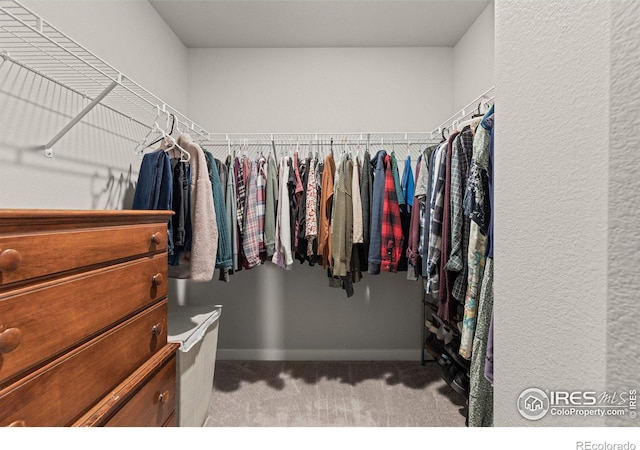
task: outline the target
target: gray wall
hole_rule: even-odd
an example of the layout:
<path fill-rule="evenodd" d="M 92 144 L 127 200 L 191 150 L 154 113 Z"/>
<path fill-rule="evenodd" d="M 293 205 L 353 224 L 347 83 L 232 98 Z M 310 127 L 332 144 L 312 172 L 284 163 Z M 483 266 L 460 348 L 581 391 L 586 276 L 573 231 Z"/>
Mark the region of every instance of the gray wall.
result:
<path fill-rule="evenodd" d="M 306 132 L 427 131 L 453 113 L 453 69 L 451 48 L 307 48 L 299 49 L 189 49 L 189 111 L 195 121 L 216 132 Z M 365 275 L 363 281 L 355 286 L 356 295 L 349 299 L 342 290 L 328 287 L 326 273 L 320 268 L 295 265 L 290 273 L 269 264 L 235 275 L 227 285 L 216 280 L 206 284 L 174 283 L 176 299 L 190 304 L 217 303 L 224 305 L 219 333 L 219 358 L 235 359 L 419 359 L 421 344 L 421 282 L 406 281 L 406 272 L 376 276 Z M 396 149 L 399 156 L 404 155 L 403 149 Z M 218 156 L 226 156 L 225 149 Z"/>
<path fill-rule="evenodd" d="M 0 59 L 0 121 L 2 128 L 0 135 L 0 208 L 15 208 L 119 209 L 129 207 L 140 162 L 133 149 L 149 130 L 99 106 L 55 145 L 53 159 L 43 157 L 42 146 L 67 124 L 88 102 L 82 98 L 9 62 Z M 187 107 L 187 52 L 185 48 L 149 3 L 133 1 L 51 2 L 29 2 L 25 5 L 133 79 L 178 109 Z M 148 120 L 153 123 L 154 113 Z"/>

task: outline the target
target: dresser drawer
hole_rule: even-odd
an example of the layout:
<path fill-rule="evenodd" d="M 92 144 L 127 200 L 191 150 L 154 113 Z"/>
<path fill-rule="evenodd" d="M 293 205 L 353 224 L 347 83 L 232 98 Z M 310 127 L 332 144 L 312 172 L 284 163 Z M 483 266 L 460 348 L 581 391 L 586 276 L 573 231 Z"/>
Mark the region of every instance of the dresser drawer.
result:
<path fill-rule="evenodd" d="M 162 301 L 59 359 L 38 370 L 32 374 L 0 391 L 0 427 L 18 421 L 24 421 L 26 426 L 64 426 L 69 425 L 133 372 L 166 344 L 166 330 L 167 300 Z"/>
<path fill-rule="evenodd" d="M 114 415 L 105 425 L 109 427 L 119 427 L 123 426 L 138 427 L 162 427 L 176 409 L 176 360 L 174 356 Z"/>
<path fill-rule="evenodd" d="M 169 418 L 163 425 L 163 427 L 176 427 L 178 426 L 177 421 L 177 416 L 175 410 L 172 415 Z"/>
<path fill-rule="evenodd" d="M 94 336 L 111 325 L 123 320 L 167 295 L 167 256 L 165 252 L 155 256 L 96 270 L 82 274 L 0 295 L 0 387 L 7 384 L 11 378 Z"/>
<path fill-rule="evenodd" d="M 40 277 L 61 273 L 80 268 L 87 268 L 112 261 L 120 261 L 147 254 L 165 251 L 167 247 L 167 223 L 112 227 L 90 228 L 71 231 L 46 232 L 40 233 L 6 234 L 0 236 L 0 291 L 12 284 Z"/>

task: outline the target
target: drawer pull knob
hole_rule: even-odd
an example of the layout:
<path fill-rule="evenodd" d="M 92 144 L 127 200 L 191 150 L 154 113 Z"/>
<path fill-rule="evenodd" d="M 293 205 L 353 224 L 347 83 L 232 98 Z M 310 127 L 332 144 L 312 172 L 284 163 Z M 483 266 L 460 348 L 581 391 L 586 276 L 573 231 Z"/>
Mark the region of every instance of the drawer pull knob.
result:
<path fill-rule="evenodd" d="M 19 421 L 15 421 L 8 425 L 8 427 L 26 427 L 26 424 L 24 420 L 17 420 Z"/>
<path fill-rule="evenodd" d="M 160 232 L 155 232 L 151 237 L 151 243 L 156 245 L 160 245 L 161 243 L 161 237 L 162 237 Z"/>
<path fill-rule="evenodd" d="M 22 337 L 21 331 L 17 328 L 8 328 L 0 333 L 0 354 L 8 353 L 16 349 L 19 345 L 21 341 Z"/>
<path fill-rule="evenodd" d="M 156 336 L 160 336 L 162 334 L 163 330 L 162 324 L 158 323 L 152 327 L 152 335 Z"/>
<path fill-rule="evenodd" d="M 159 404 L 161 404 L 167 401 L 168 401 L 169 397 L 170 394 L 168 390 L 158 394 L 157 400 Z"/>
<path fill-rule="evenodd" d="M 153 276 L 152 281 L 155 286 L 158 286 L 162 284 L 164 280 L 164 278 L 162 274 L 161 273 L 157 273 L 157 274 Z"/>
<path fill-rule="evenodd" d="M 13 249 L 6 249 L 0 253 L 0 272 L 13 272 L 18 268 L 22 261 L 22 256 L 17 250 Z"/>

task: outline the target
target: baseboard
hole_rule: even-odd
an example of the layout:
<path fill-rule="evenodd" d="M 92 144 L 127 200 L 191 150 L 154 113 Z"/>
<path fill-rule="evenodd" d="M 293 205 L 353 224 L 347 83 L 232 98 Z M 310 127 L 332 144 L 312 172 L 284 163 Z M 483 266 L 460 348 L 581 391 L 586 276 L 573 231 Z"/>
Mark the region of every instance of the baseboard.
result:
<path fill-rule="evenodd" d="M 421 349 L 387 349 L 383 350 L 377 349 L 217 349 L 216 359 L 221 360 L 241 360 L 252 361 L 256 360 L 273 361 L 354 361 L 360 360 L 373 361 L 421 361 Z"/>

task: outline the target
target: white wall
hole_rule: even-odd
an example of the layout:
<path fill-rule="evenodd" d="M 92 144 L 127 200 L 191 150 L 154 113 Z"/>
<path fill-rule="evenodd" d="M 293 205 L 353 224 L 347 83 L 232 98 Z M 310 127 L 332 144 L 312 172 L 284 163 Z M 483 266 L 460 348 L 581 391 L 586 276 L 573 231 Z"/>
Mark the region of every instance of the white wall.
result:
<path fill-rule="evenodd" d="M 491 2 L 455 46 L 453 53 L 454 79 L 454 108 L 458 110 L 466 106 L 480 95 L 485 92 L 495 84 L 495 70 L 494 66 L 495 60 L 495 4 Z"/>
<path fill-rule="evenodd" d="M 99 106 L 55 145 L 53 160 L 43 157 L 42 147 L 88 103 L 85 99 L 9 62 L 0 59 L 0 121 L 3 125 L 0 135 L 0 208 L 15 208 L 119 209 L 130 205 L 140 160 L 132 151 L 148 130 Z M 38 2 L 26 1 L 25 5 L 122 72 L 176 108 L 185 109 L 187 105 L 187 50 L 147 1 Z"/>
<path fill-rule="evenodd" d="M 610 85 L 609 6 L 607 2 L 575 1 L 549 4 L 544 2 L 497 1 L 496 9 L 496 72 L 497 110 L 495 160 L 495 330 L 495 426 L 518 426 L 603 425 L 603 418 L 546 417 L 537 422 L 526 421 L 516 412 L 516 399 L 525 388 L 581 390 L 601 390 L 605 388 L 607 352 L 607 264 L 617 256 L 607 254 L 609 162 L 609 91 Z M 637 157 L 631 162 L 637 171 Z"/>
<path fill-rule="evenodd" d="M 307 48 L 279 49 L 189 49 L 189 111 L 195 121 L 215 132 L 274 132 L 287 133 L 394 131 L 428 131 L 453 109 L 452 52 L 450 48 Z"/>
<path fill-rule="evenodd" d="M 333 49 L 194 49 L 189 51 L 189 111 L 195 121 L 216 132 L 301 132 L 426 131 L 452 113 L 453 86 L 451 49 L 439 48 L 355 49 L 337 48 Z M 420 359 L 422 325 L 421 282 L 406 281 L 406 272 L 373 276 L 365 274 L 362 282 L 355 285 L 356 296 L 348 299 L 342 290 L 329 288 L 325 271 L 318 267 L 295 265 L 290 273 L 269 264 L 234 275 L 228 284 L 215 281 L 205 284 L 182 284 L 192 305 L 210 302 L 223 304 L 219 343 L 219 358 L 265 359 Z"/>

